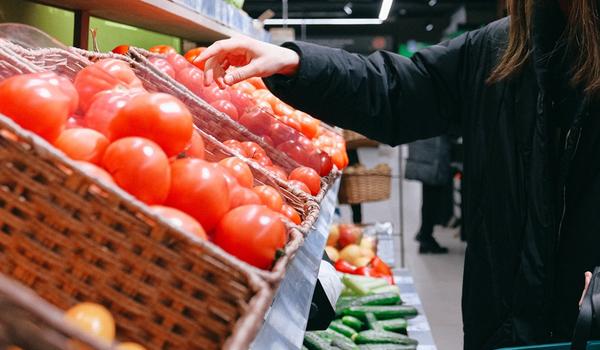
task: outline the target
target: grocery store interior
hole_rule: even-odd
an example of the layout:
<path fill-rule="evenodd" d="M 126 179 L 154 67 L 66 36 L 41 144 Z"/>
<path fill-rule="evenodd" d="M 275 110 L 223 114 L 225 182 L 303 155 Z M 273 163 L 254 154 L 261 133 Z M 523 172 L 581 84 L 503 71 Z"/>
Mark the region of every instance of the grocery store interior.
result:
<path fill-rule="evenodd" d="M 329 118 L 302 109 L 313 105 L 287 93 L 280 77 L 248 78 L 230 86 L 208 77 L 235 71 L 235 58 L 242 61 L 265 42 L 277 45 L 298 40 L 366 56 L 382 50 L 410 58 L 418 51 L 475 30 L 506 15 L 506 0 L 0 0 L 0 311 L 0 348 L 32 350 L 64 349 L 73 339 L 91 349 L 256 349 L 363 350 L 374 349 L 455 350 L 463 348 L 461 297 L 466 244 L 462 230 L 463 141 L 459 132 L 394 147 L 324 122 Z M 225 57 L 223 52 L 201 59 L 214 42 L 242 35 L 253 39 L 242 55 Z M 332 77 L 321 75 L 315 89 Z"/>

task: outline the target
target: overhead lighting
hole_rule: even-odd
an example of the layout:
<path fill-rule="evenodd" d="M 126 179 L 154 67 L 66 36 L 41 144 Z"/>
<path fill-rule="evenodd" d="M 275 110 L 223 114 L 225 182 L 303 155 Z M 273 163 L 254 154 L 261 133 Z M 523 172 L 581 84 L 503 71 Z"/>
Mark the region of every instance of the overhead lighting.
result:
<path fill-rule="evenodd" d="M 431 24 L 427 24 L 425 28 L 426 30 L 426 31 L 430 32 L 434 29 L 434 25 L 430 23 Z"/>
<path fill-rule="evenodd" d="M 304 19 L 287 19 L 285 22 L 288 25 L 377 25 L 381 24 L 383 20 L 372 18 L 308 18 Z M 268 19 L 263 23 L 266 25 L 284 25 L 284 19 Z"/>
<path fill-rule="evenodd" d="M 347 15 L 351 15 L 353 12 L 352 8 L 352 4 L 353 3 L 349 2 L 345 5 L 344 5 L 343 9 L 344 11 Z"/>
<path fill-rule="evenodd" d="M 437 0 L 430 0 L 428 3 L 430 7 L 432 7 L 436 5 L 437 4 Z"/>
<path fill-rule="evenodd" d="M 379 16 L 378 15 L 379 20 L 383 21 L 387 20 L 388 17 L 393 3 L 393 0 L 383 0 L 382 3 L 380 11 Z"/>

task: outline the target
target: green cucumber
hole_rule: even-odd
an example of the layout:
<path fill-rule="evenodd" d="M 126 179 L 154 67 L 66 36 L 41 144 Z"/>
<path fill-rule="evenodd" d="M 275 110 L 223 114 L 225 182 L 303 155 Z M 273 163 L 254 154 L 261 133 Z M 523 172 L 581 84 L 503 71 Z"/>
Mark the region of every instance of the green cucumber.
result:
<path fill-rule="evenodd" d="M 388 285 L 390 284 L 372 289 L 371 288 L 371 292 L 376 294 L 385 293 L 393 293 L 400 294 L 400 290 L 399 290 L 398 286 L 394 285 Z"/>
<path fill-rule="evenodd" d="M 416 350 L 417 348 L 416 346 L 412 345 L 386 344 L 364 344 L 358 346 L 359 350 Z"/>
<path fill-rule="evenodd" d="M 331 341 L 325 339 L 321 337 L 315 332 L 305 332 L 303 344 L 310 350 L 334 350 L 331 346 Z"/>
<path fill-rule="evenodd" d="M 331 322 L 328 329 L 330 329 L 351 339 L 356 336 L 357 332 L 352 328 L 345 325 L 341 322 L 341 321 L 338 320 Z"/>
<path fill-rule="evenodd" d="M 397 332 L 401 332 L 405 331 L 407 327 L 407 323 L 406 319 L 402 318 L 397 318 L 395 319 L 394 319 L 379 321 L 377 323 L 380 328 L 386 331 Z"/>
<path fill-rule="evenodd" d="M 410 306 L 398 305 L 393 306 L 352 306 L 341 310 L 341 313 L 346 316 L 348 315 L 356 317 L 360 319 L 365 319 L 366 313 L 373 313 L 378 320 L 383 320 L 399 318 L 407 318 L 416 316 L 418 312 L 414 307 Z"/>
<path fill-rule="evenodd" d="M 302 344 L 301 350 L 308 350 L 308 348 L 307 348 L 303 345 Z"/>
<path fill-rule="evenodd" d="M 356 298 L 352 304 L 355 306 L 367 306 L 388 305 L 397 305 L 402 303 L 399 293 L 380 293 L 382 294 L 377 294 Z"/>
<path fill-rule="evenodd" d="M 356 337 L 354 341 L 358 344 L 389 344 L 412 345 L 416 345 L 419 343 L 417 341 L 406 336 L 399 334 L 391 332 L 383 331 L 367 330 L 359 333 Z"/>
<path fill-rule="evenodd" d="M 341 320 L 343 324 L 356 330 L 356 331 L 360 331 L 363 327 L 364 326 L 363 322 L 355 317 L 351 316 L 343 316 Z"/>
<path fill-rule="evenodd" d="M 366 322 L 367 324 L 369 329 L 376 330 L 378 331 L 383 330 L 382 327 L 379 326 L 377 319 L 373 313 L 367 313 L 365 314 Z"/>
<path fill-rule="evenodd" d="M 352 340 L 345 336 L 337 332 L 330 329 L 323 331 L 319 331 L 315 332 L 321 337 L 326 340 L 331 342 L 331 345 L 337 348 L 344 350 L 358 350 L 357 346 Z"/>
<path fill-rule="evenodd" d="M 356 295 L 362 296 L 369 295 L 370 293 L 370 288 L 365 287 L 362 282 L 354 278 L 349 275 L 343 275 L 342 280 L 343 284 L 349 289 L 353 291 Z"/>

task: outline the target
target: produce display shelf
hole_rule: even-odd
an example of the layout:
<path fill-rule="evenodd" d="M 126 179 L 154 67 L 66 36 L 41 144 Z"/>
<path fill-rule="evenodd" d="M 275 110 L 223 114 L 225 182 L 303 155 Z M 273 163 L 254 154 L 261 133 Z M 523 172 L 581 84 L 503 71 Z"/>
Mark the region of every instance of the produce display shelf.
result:
<path fill-rule="evenodd" d="M 238 33 L 235 29 L 226 26 L 210 18 L 176 3 L 166 0 L 33 0 L 40 3 L 76 11 L 82 11 L 87 15 L 93 16 L 183 38 L 192 41 L 206 43 L 230 37 Z"/>
<path fill-rule="evenodd" d="M 303 339 L 313 294 L 321 262 L 336 204 L 340 182 L 338 178 L 321 203 L 320 216 L 306 240 L 290 264 L 287 272 L 276 293 L 274 300 L 263 325 L 251 347 L 252 350 L 276 349 L 300 349 Z"/>

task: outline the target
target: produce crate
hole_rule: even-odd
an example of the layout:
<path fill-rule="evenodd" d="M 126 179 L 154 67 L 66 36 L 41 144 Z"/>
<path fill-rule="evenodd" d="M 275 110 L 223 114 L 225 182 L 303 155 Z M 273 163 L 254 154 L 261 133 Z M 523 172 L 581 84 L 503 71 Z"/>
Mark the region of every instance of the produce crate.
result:
<path fill-rule="evenodd" d="M 25 350 L 61 350 L 70 348 L 70 341 L 74 340 L 92 350 L 112 350 L 111 346 L 103 343 L 65 322 L 63 312 L 36 295 L 33 291 L 1 274 L 0 275 L 0 348 L 3 349 L 15 346 Z"/>
<path fill-rule="evenodd" d="M 222 142 L 230 139 L 234 139 L 242 141 L 253 141 L 260 145 L 266 152 L 276 165 L 283 167 L 288 172 L 301 165 L 300 164 L 270 144 L 262 137 L 253 133 L 244 126 L 233 120 L 224 113 L 217 110 L 178 81 L 157 69 L 148 59 L 154 57 L 165 58 L 164 55 L 156 54 L 140 48 L 130 48 L 129 55 L 166 81 L 167 81 L 190 100 L 201 117 L 197 119 L 197 126 L 215 137 Z M 315 197 L 316 202 L 321 202 L 326 193 L 335 181 L 340 176 L 340 172 L 334 167 L 331 173 L 322 178 L 320 191 Z M 266 114 L 270 115 L 274 123 L 279 123 L 291 136 L 291 138 L 299 138 L 303 135 L 296 130 L 283 123 L 266 111 L 262 111 Z M 285 182 L 273 175 L 278 183 L 283 186 L 289 187 L 286 181 Z M 331 131 L 334 129 L 328 126 L 322 126 Z M 252 161 L 259 167 L 264 168 L 253 160 Z M 270 172 L 266 168 L 265 171 Z"/>
<path fill-rule="evenodd" d="M 365 202 L 380 201 L 390 198 L 391 188 L 391 170 L 389 166 L 385 164 L 381 164 L 372 169 L 368 169 L 361 165 L 350 166 L 344 172 L 342 176 L 339 197 L 340 204 L 356 204 Z"/>
<path fill-rule="evenodd" d="M 63 310 L 82 300 L 96 302 L 107 307 L 116 318 L 119 337 L 143 344 L 149 349 L 246 349 L 256 333 L 273 296 L 272 284 L 282 279 L 288 261 L 302 243 L 302 235 L 297 228 L 289 228 L 291 240 L 286 247 L 286 253 L 271 271 L 259 270 L 231 256 L 215 245 L 178 230 L 148 210 L 147 206 L 116 186 L 100 182 L 81 172 L 75 163 L 38 136 L 21 128 L 5 116 L 0 115 L 0 253 L 0 271 L 30 287 L 44 299 Z M 25 61 L 5 43 L 0 46 L 0 78 L 47 69 L 70 76 L 90 62 L 64 50 L 52 49 L 29 51 L 33 61 Z M 147 87 L 151 87 L 150 75 L 142 76 Z"/>

